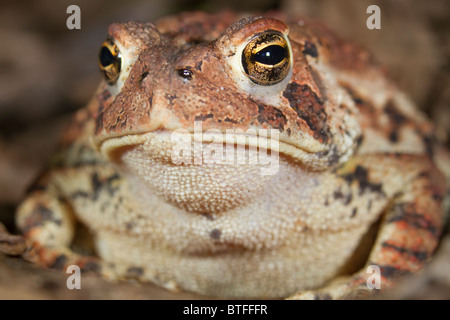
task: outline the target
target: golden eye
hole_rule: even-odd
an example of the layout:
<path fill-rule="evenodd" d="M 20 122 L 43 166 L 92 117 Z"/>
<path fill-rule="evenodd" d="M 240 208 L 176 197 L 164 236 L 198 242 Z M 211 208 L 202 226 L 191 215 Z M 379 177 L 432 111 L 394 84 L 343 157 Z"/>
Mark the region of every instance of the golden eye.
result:
<path fill-rule="evenodd" d="M 253 82 L 260 85 L 272 85 L 280 82 L 288 75 L 290 67 L 290 55 L 287 41 L 282 34 L 276 31 L 268 31 L 258 35 L 251 39 L 244 49 L 242 55 L 242 65 L 246 74 L 251 80 Z"/>
<path fill-rule="evenodd" d="M 100 68 L 104 75 L 107 83 L 112 84 L 116 81 L 120 74 L 121 68 L 121 55 L 117 46 L 110 40 L 106 40 L 102 45 L 99 54 L 99 64 Z"/>

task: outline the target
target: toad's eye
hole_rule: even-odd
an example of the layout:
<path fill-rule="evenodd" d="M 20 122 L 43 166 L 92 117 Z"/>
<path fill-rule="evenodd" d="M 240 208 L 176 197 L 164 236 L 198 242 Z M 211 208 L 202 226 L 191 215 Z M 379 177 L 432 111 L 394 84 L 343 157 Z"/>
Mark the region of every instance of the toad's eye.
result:
<path fill-rule="evenodd" d="M 281 33 L 274 31 L 268 31 L 252 38 L 245 47 L 242 53 L 242 65 L 246 74 L 254 83 L 266 86 L 275 84 L 281 82 L 289 73 L 291 61 L 288 43 Z"/>
<path fill-rule="evenodd" d="M 103 73 L 108 84 L 112 84 L 116 81 L 120 74 L 121 68 L 121 55 L 117 46 L 110 40 L 106 40 L 102 45 L 99 54 L 99 63 L 100 69 Z"/>

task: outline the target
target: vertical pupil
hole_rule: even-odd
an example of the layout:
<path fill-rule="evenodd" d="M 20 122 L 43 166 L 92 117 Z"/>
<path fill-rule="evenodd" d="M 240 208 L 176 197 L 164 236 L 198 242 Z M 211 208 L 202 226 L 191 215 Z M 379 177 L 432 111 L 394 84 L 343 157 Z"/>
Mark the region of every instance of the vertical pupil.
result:
<path fill-rule="evenodd" d="M 102 47 L 99 55 L 100 57 L 100 61 L 103 67 L 105 67 L 114 63 L 115 59 L 111 52 L 106 46 Z"/>
<path fill-rule="evenodd" d="M 263 64 L 270 65 L 275 65 L 279 63 L 285 59 L 287 55 L 287 53 L 286 48 L 283 47 L 279 45 L 272 45 L 263 49 L 256 53 L 254 57 L 255 61 Z"/>

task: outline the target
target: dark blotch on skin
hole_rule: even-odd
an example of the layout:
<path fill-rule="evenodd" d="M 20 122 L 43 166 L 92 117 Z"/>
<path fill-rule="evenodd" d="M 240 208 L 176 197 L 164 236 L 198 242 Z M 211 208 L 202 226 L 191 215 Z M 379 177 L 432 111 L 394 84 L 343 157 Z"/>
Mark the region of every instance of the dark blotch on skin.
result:
<path fill-rule="evenodd" d="M 127 269 L 127 275 L 130 276 L 140 277 L 144 274 L 144 270 L 140 267 L 131 267 Z"/>
<path fill-rule="evenodd" d="M 380 270 L 383 277 L 390 279 L 401 277 L 406 275 L 410 273 L 410 271 L 405 269 L 400 269 L 396 267 L 388 265 L 382 265 L 381 267 L 380 265 Z M 376 263 L 372 263 L 370 264 L 374 264 Z"/>
<path fill-rule="evenodd" d="M 117 190 L 119 188 L 117 187 L 113 187 L 112 184 L 115 180 L 120 180 L 120 176 L 118 174 L 114 174 L 110 176 L 106 179 L 106 181 L 107 189 L 110 195 L 113 196 Z"/>
<path fill-rule="evenodd" d="M 201 66 L 202 68 L 203 61 L 201 60 L 196 66 L 195 68 L 199 71 L 201 71 Z"/>
<path fill-rule="evenodd" d="M 61 220 L 57 219 L 54 218 L 54 216 L 53 211 L 46 207 L 42 205 L 38 205 L 36 209 L 38 216 L 40 216 L 41 220 L 44 221 L 51 221 L 58 225 L 61 225 Z"/>
<path fill-rule="evenodd" d="M 441 201 L 443 200 L 444 196 L 444 195 L 437 193 L 433 193 L 432 196 L 433 199 L 440 202 Z"/>
<path fill-rule="evenodd" d="M 327 162 L 330 166 L 335 164 L 339 162 L 341 155 L 337 150 L 337 147 L 333 145 L 332 149 L 323 151 L 315 153 L 319 158 L 328 157 Z"/>
<path fill-rule="evenodd" d="M 319 158 L 325 157 L 329 155 L 330 151 L 331 150 L 327 150 L 323 151 L 315 153 Z"/>
<path fill-rule="evenodd" d="M 304 48 L 302 52 L 303 53 L 306 55 L 310 55 L 311 57 L 316 58 L 318 57 L 318 51 L 316 45 L 308 41 L 305 41 Z"/>
<path fill-rule="evenodd" d="M 263 123 L 267 123 L 273 128 L 277 129 L 281 132 L 283 132 L 284 128 L 287 123 L 287 119 L 285 115 L 284 115 L 282 111 L 274 107 L 265 105 L 258 104 L 258 112 L 259 114 L 257 118 L 258 122 L 262 124 Z"/>
<path fill-rule="evenodd" d="M 430 136 L 423 136 L 422 139 L 425 146 L 425 148 L 427 155 L 431 158 L 433 158 L 434 154 L 434 137 Z"/>
<path fill-rule="evenodd" d="M 342 190 L 338 190 L 334 191 L 333 195 L 335 199 L 339 199 L 344 198 L 344 196 L 342 192 L 340 191 Z"/>
<path fill-rule="evenodd" d="M 201 115 L 195 116 L 195 121 L 204 121 L 208 119 L 212 118 L 215 116 L 211 113 L 206 115 Z"/>
<path fill-rule="evenodd" d="M 41 204 L 38 204 L 35 208 L 33 213 L 27 220 L 25 226 L 22 231 L 26 233 L 35 227 L 40 226 L 44 224 L 44 222 L 51 222 L 59 226 L 63 223 L 60 219 L 56 219 L 52 210 L 45 206 Z"/>
<path fill-rule="evenodd" d="M 211 234 L 209 234 L 212 239 L 216 240 L 220 239 L 221 235 L 221 230 L 217 229 L 213 229 L 210 233 Z"/>
<path fill-rule="evenodd" d="M 344 205 L 346 205 L 350 204 L 353 198 L 353 196 L 351 192 L 348 194 L 347 195 L 344 201 Z"/>
<path fill-rule="evenodd" d="M 125 225 L 127 230 L 131 230 L 134 226 L 134 223 L 132 222 L 128 222 L 130 223 L 126 223 L 126 225 Z"/>
<path fill-rule="evenodd" d="M 338 151 L 336 146 L 333 146 L 331 150 L 331 153 L 328 158 L 328 163 L 329 165 L 333 165 L 339 162 L 341 155 Z"/>
<path fill-rule="evenodd" d="M 176 100 L 178 98 L 176 94 L 170 95 L 172 94 L 166 94 L 166 98 L 172 106 L 173 103 L 174 105 L 174 100 Z"/>
<path fill-rule="evenodd" d="M 208 220 L 213 221 L 215 220 L 213 216 L 208 214 L 200 214 Z"/>
<path fill-rule="evenodd" d="M 365 136 L 361 135 L 356 139 L 356 149 L 358 149 L 361 145 L 364 139 L 364 137 Z"/>
<path fill-rule="evenodd" d="M 333 195 L 335 199 L 343 199 L 344 205 L 347 205 L 352 201 L 353 197 L 352 193 L 351 192 L 346 195 L 343 194 L 341 190 L 338 190 L 334 191 Z"/>
<path fill-rule="evenodd" d="M 384 109 L 384 111 L 389 117 L 394 124 L 394 126 L 400 126 L 404 124 L 407 120 L 407 119 L 403 114 L 398 111 L 394 104 L 392 100 L 390 100 L 386 105 Z"/>
<path fill-rule="evenodd" d="M 149 103 L 149 110 L 152 108 L 153 104 L 153 93 L 152 91 L 150 98 L 148 99 Z"/>
<path fill-rule="evenodd" d="M 349 94 L 356 105 L 363 105 L 365 104 L 362 98 L 359 97 L 350 86 L 345 84 L 341 84 L 344 88 Z"/>
<path fill-rule="evenodd" d="M 403 125 L 407 122 L 407 118 L 400 112 L 399 112 L 395 106 L 393 101 L 389 100 L 387 104 L 385 106 L 384 111 L 388 116 L 391 122 L 391 130 L 388 136 L 389 140 L 393 143 L 397 143 L 399 139 L 399 131 L 402 126 Z"/>
<path fill-rule="evenodd" d="M 351 215 L 351 218 L 354 218 L 356 215 L 358 211 L 357 208 L 353 208 Z"/>
<path fill-rule="evenodd" d="M 233 124 L 238 124 L 238 121 L 235 120 L 228 117 L 227 116 L 224 120 L 224 122 L 235 123 Z"/>
<path fill-rule="evenodd" d="M 398 141 L 398 130 L 397 132 L 396 128 L 393 128 L 388 137 L 391 142 L 393 143 L 397 143 Z"/>
<path fill-rule="evenodd" d="M 60 270 L 64 268 L 67 260 L 67 257 L 65 255 L 61 255 L 57 257 L 54 262 L 51 266 L 48 266 L 51 268 Z"/>
<path fill-rule="evenodd" d="M 313 92 L 309 86 L 305 85 L 300 85 L 297 83 L 293 82 L 288 85 L 283 93 L 283 96 L 288 99 L 291 108 L 296 112 L 298 116 L 305 121 L 313 133 L 314 138 L 320 140 L 324 143 L 328 142 L 331 134 L 327 122 L 327 115 L 322 100 Z"/>
<path fill-rule="evenodd" d="M 69 196 L 73 199 L 80 198 L 88 198 L 89 196 L 89 194 L 87 192 L 83 191 L 77 191 L 73 193 Z"/>
<path fill-rule="evenodd" d="M 93 190 L 93 200 L 97 200 L 99 195 L 100 190 L 102 186 L 102 184 L 97 173 L 94 173 L 91 177 L 91 182 Z"/>
<path fill-rule="evenodd" d="M 382 245 L 383 248 L 386 248 L 394 250 L 400 253 L 401 254 L 405 254 L 413 257 L 419 261 L 425 261 L 428 257 L 428 253 L 425 251 L 417 251 L 397 246 L 387 242 L 383 242 Z"/>
<path fill-rule="evenodd" d="M 359 195 L 361 195 L 367 190 L 385 195 L 385 193 L 383 192 L 381 183 L 374 183 L 369 181 L 368 176 L 368 170 L 362 166 L 358 165 L 357 167 L 356 165 L 355 171 L 351 173 L 343 175 L 342 178 L 344 178 L 350 185 L 353 181 L 357 181 L 359 185 Z"/>
<path fill-rule="evenodd" d="M 417 176 L 417 178 L 429 178 L 430 176 L 430 172 L 426 171 L 424 171 L 420 172 Z"/>
<path fill-rule="evenodd" d="M 96 261 L 89 261 L 83 266 L 82 271 L 85 272 L 100 272 L 101 267 L 100 266 Z"/>
<path fill-rule="evenodd" d="M 112 196 L 114 195 L 118 188 L 119 187 L 113 187 L 112 184 L 115 180 L 119 180 L 120 178 L 119 174 L 114 174 L 105 179 L 100 179 L 97 173 L 93 173 L 91 177 L 91 183 L 93 191 L 92 199 L 95 201 L 97 200 L 102 189 L 106 187 L 106 189 L 111 197 Z M 74 194 L 73 193 L 72 197 L 77 196 L 83 196 L 83 192 L 78 192 Z"/>
<path fill-rule="evenodd" d="M 421 214 L 417 213 L 415 210 L 415 205 L 412 203 L 397 203 L 393 208 L 393 215 L 388 219 L 387 223 L 398 222 L 403 222 L 415 228 L 420 229 L 424 229 L 428 231 L 433 235 L 437 237 L 439 234 L 438 229 L 434 225 Z"/>

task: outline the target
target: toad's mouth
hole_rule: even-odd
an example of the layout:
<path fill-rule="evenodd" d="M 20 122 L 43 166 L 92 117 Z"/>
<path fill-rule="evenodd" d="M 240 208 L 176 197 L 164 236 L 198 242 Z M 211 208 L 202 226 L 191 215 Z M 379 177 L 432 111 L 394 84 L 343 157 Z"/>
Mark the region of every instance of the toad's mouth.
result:
<path fill-rule="evenodd" d="M 222 132 L 219 130 L 193 133 L 186 130 L 177 130 L 173 131 L 165 129 L 161 129 L 150 132 L 130 134 L 119 136 L 114 136 L 97 142 L 96 146 L 99 152 L 108 159 L 115 162 L 120 162 L 123 154 L 127 151 L 144 144 L 153 144 L 153 148 L 158 151 L 169 152 L 174 156 L 179 152 L 184 153 L 183 157 L 186 157 L 186 151 L 194 156 L 198 149 L 202 147 L 201 152 L 203 156 L 206 148 L 208 152 L 214 149 L 216 161 L 218 158 L 218 151 L 224 151 L 223 157 L 229 161 L 229 156 L 230 148 L 243 151 L 250 150 L 259 156 L 263 155 L 274 156 L 285 156 L 299 162 L 308 167 L 313 163 L 315 170 L 327 167 L 326 159 L 320 159 L 320 155 L 324 154 L 327 151 L 322 144 L 320 147 L 309 144 L 302 146 L 294 142 L 281 138 L 277 129 L 269 133 L 265 131 L 261 134 L 255 131 L 254 133 L 242 132 Z M 155 143 L 160 143 L 160 145 L 155 145 Z"/>

